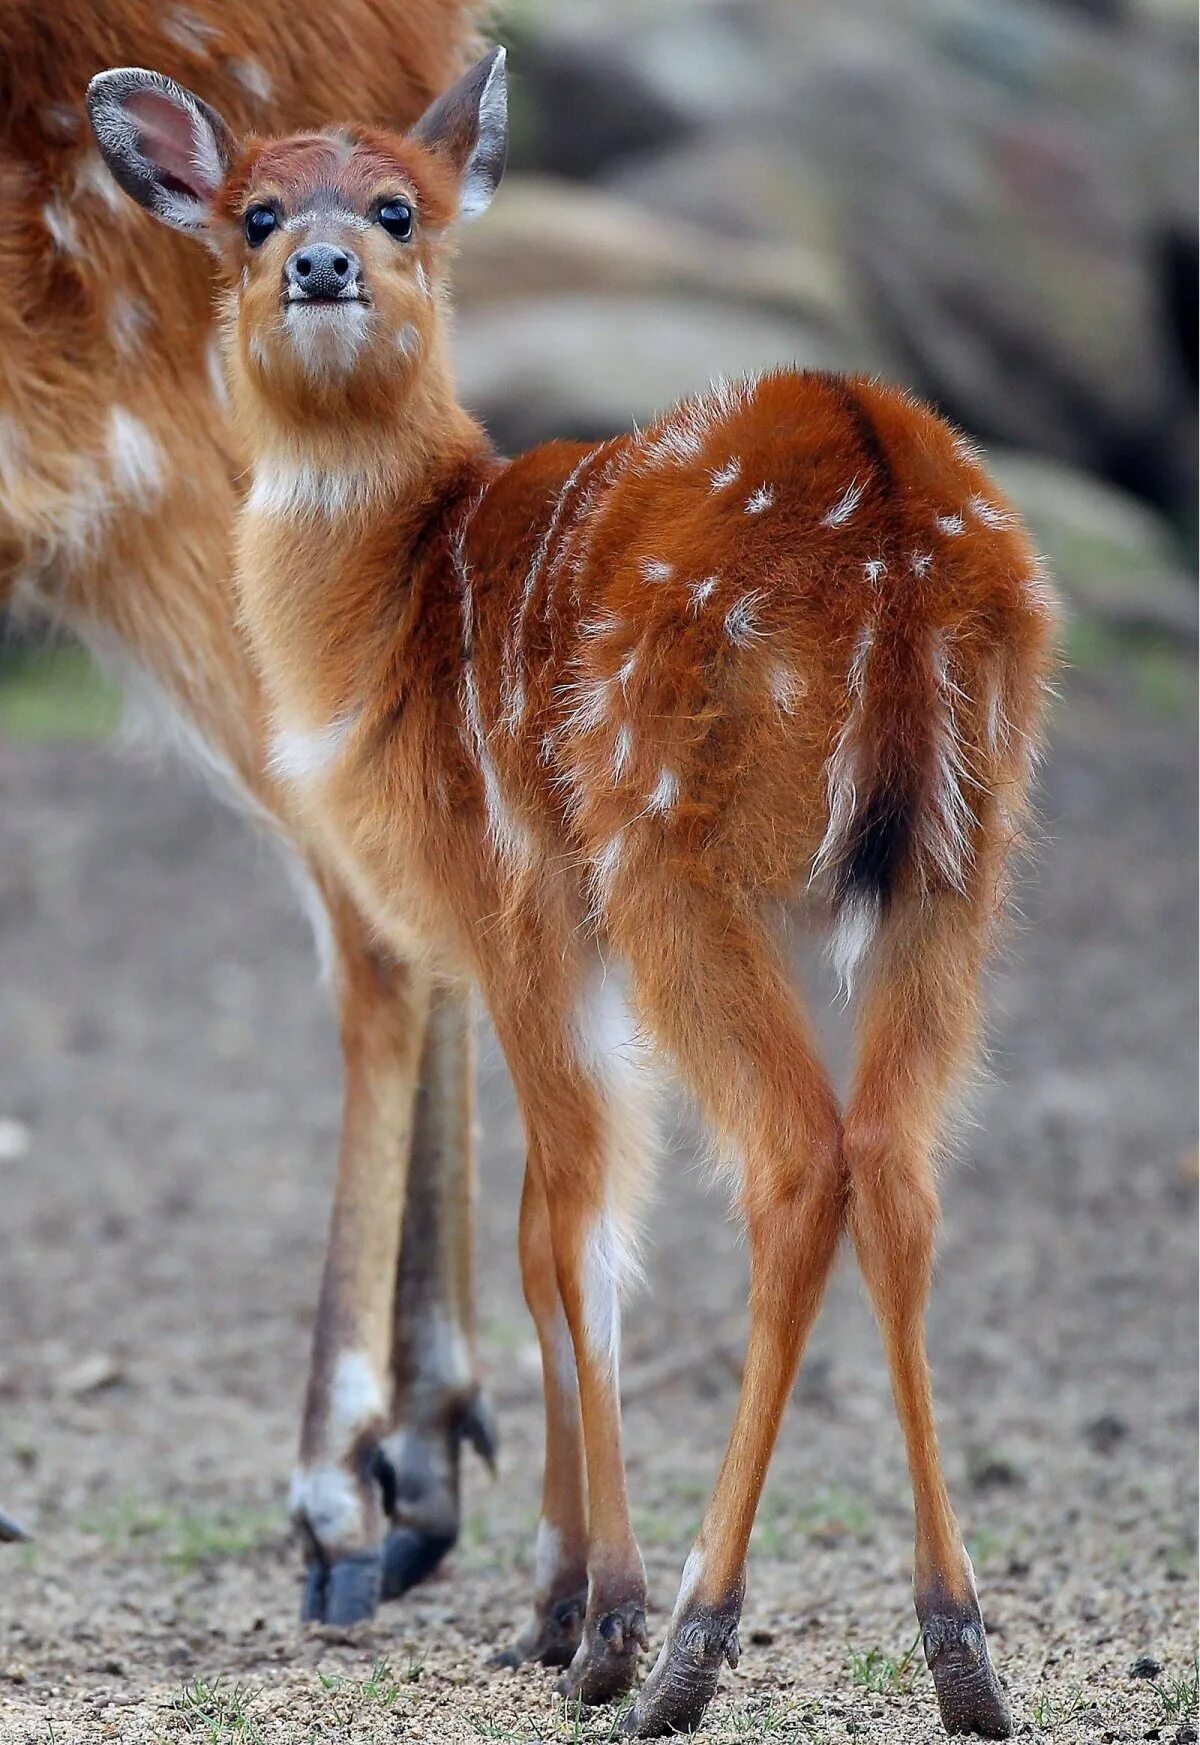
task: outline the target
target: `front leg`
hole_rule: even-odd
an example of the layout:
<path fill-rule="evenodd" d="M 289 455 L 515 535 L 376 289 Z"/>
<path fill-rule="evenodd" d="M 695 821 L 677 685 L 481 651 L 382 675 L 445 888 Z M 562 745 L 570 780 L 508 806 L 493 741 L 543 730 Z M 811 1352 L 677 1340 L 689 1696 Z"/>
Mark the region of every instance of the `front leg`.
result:
<path fill-rule="evenodd" d="M 395 1299 L 392 1414 L 381 1452 L 385 1495 L 393 1521 L 384 1552 L 383 1596 L 397 1598 L 438 1564 L 456 1540 L 459 1527 L 459 1468 L 462 1443 L 467 1440 L 492 1468 L 497 1444 L 493 1420 L 476 1380 L 474 1358 L 474 1048 L 469 998 L 459 988 L 437 987 L 432 994 L 420 1068 Z"/>
<path fill-rule="evenodd" d="M 345 1624 L 373 1615 L 381 1593 L 384 1502 L 380 1484 L 380 1446 L 390 1414 L 393 1311 L 417 1080 L 430 997 L 426 972 L 379 953 L 349 902 L 326 890 L 337 953 L 339 1012 L 345 1071 L 343 1130 L 328 1246 L 318 1305 L 300 1442 L 299 1463 L 292 1482 L 291 1507 L 307 1543 L 308 1575 L 302 1610 L 303 1619 Z"/>

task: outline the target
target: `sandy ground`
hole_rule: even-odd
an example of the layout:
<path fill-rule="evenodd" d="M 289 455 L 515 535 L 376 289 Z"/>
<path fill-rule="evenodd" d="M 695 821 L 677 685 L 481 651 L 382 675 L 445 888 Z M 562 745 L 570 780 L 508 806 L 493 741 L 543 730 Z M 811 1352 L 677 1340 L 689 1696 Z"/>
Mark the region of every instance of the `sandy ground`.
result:
<path fill-rule="evenodd" d="M 353 1637 L 297 1629 L 298 1560 L 283 1513 L 330 1187 L 339 1102 L 337 1050 L 305 934 L 271 852 L 192 786 L 90 749 L 0 744 L 0 1501 L 37 1527 L 35 1545 L 0 1547 L 0 1741 L 604 1740 L 614 1715 L 568 1716 L 545 1673 L 489 1670 L 525 1607 L 540 1452 L 537 1360 L 517 1287 L 514 1235 L 520 1144 L 496 1054 L 484 1056 L 480 1356 L 505 1436 L 500 1483 L 470 1469 L 463 1541 L 438 1578 Z M 1111 685 L 1076 679 L 1045 781 L 1046 850 L 1022 892 L 1026 923 L 993 981 L 994 1079 L 980 1094 L 945 1193 L 946 1218 L 931 1329 L 948 1467 L 1021 1733 L 1073 1742 L 1194 1739 L 1195 1557 L 1194 768 L 1184 723 L 1148 717 Z M 916 1638 L 908 1589 L 909 1507 L 902 1455 L 875 1331 L 852 1266 L 841 1264 L 779 1447 L 756 1537 L 740 1669 L 725 1676 L 703 1739 L 930 1741 L 940 1738 L 927 1673 L 904 1657 Z M 625 1351 L 630 1480 L 659 1632 L 731 1416 L 743 1329 L 745 1252 L 681 1147 L 665 1164 L 647 1258 L 651 1287 L 628 1312 Z M 1129 1676 L 1144 1654 L 1164 1664 L 1157 1680 Z"/>

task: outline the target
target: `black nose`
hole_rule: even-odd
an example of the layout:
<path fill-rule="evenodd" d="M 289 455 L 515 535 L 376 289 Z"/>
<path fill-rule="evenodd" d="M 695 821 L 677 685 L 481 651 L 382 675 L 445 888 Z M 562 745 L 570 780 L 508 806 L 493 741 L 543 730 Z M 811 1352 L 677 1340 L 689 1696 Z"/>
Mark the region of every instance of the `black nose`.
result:
<path fill-rule="evenodd" d="M 350 250 L 330 244 L 311 244 L 295 252 L 287 262 L 284 271 L 292 299 L 298 295 L 318 299 L 344 297 L 360 276 L 361 266 L 357 256 Z"/>

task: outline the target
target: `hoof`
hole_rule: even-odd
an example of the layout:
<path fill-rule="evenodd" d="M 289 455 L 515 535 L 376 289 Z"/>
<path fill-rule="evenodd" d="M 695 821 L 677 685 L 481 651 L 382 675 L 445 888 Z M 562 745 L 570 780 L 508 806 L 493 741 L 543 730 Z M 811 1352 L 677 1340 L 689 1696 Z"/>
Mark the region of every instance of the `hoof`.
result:
<path fill-rule="evenodd" d="M 636 1682 L 639 1651 L 647 1651 L 649 1646 L 643 1601 L 633 1599 L 601 1615 L 595 1622 L 585 1621 L 580 1646 L 558 1686 L 559 1693 L 566 1698 L 588 1705 L 608 1703 L 626 1695 Z"/>
<path fill-rule="evenodd" d="M 513 1669 L 528 1662 L 538 1662 L 548 1667 L 565 1668 L 570 1666 L 580 1646 L 587 1600 L 586 1584 L 576 1592 L 562 1596 L 537 1608 L 532 1623 L 513 1646 L 498 1653 L 491 1665 Z"/>
<path fill-rule="evenodd" d="M 735 1667 L 739 1657 L 737 1625 L 741 1605 L 734 1609 L 710 1610 L 699 1607 L 672 1623 L 665 1644 L 631 1711 L 625 1718 L 620 1732 L 628 1738 L 654 1738 L 689 1732 L 698 1727 L 715 1692 L 722 1663 Z"/>
<path fill-rule="evenodd" d="M 382 1561 L 378 1555 L 362 1555 L 327 1563 L 317 1555 L 308 1565 L 301 1609 L 301 1622 L 345 1626 L 374 1618 L 381 1595 Z"/>
<path fill-rule="evenodd" d="M 943 1603 L 921 1619 L 924 1652 L 933 1680 L 943 1724 L 949 1736 L 973 1735 L 987 1739 L 1008 1739 L 1013 1733 L 1013 1724 L 1007 1700 L 990 1661 L 984 1629 L 978 1607 L 973 1601 L 963 1605 Z"/>
<path fill-rule="evenodd" d="M 0 1512 L 0 1541 L 7 1542 L 28 1542 L 32 1536 L 10 1516 Z"/>
<path fill-rule="evenodd" d="M 435 1570 L 455 1544 L 455 1536 L 450 1534 L 426 1533 L 414 1528 L 398 1527 L 389 1531 L 384 1544 L 382 1564 L 381 1599 L 388 1600 L 400 1598 Z"/>

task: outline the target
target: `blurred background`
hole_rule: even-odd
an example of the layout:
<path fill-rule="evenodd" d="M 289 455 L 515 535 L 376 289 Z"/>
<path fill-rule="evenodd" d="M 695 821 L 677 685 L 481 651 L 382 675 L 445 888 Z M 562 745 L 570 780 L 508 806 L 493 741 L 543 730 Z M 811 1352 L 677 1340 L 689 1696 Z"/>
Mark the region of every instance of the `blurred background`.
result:
<path fill-rule="evenodd" d="M 1064 670 L 1040 801 L 1043 840 L 1020 888 L 1021 918 L 991 986 L 993 1069 L 957 1147 L 931 1331 L 951 1473 L 995 1641 L 1026 1731 L 1060 1740 L 1195 1739 L 1195 1291 L 1196 23 L 1194 5 L 1136 0 L 520 0 L 496 13 L 511 72 L 511 170 L 488 217 L 463 239 L 456 347 L 463 393 L 508 451 L 556 434 L 593 439 L 641 420 L 715 375 L 786 364 L 873 372 L 911 386 L 975 436 L 1048 557 L 1068 605 Z M 536 1738 L 577 1738 L 540 1677 L 495 1684 L 479 1644 L 505 1641 L 527 1590 L 540 1444 L 537 1358 L 520 1299 L 513 1246 L 520 1139 L 496 1051 L 483 1054 L 480 1351 L 506 1443 L 502 1485 L 470 1483 L 466 1535 L 448 1573 L 355 1645 L 294 1643 L 295 1560 L 281 1523 L 332 1174 L 341 1087 L 328 1010 L 276 861 L 185 775 L 114 758 L 106 747 L 120 699 L 77 648 L 9 640 L 0 647 L 0 1194 L 0 1497 L 39 1523 L 39 1543 L 11 1559 L 0 1693 L 77 1727 L 111 1700 L 128 1738 L 220 1734 L 220 1702 L 179 1704 L 179 1681 L 253 1680 L 266 1738 L 323 1738 L 329 1687 L 364 1739 L 379 1718 L 363 1690 L 373 1656 L 420 1657 L 400 1705 L 430 1738 L 535 1737 L 497 1728 L 498 1704 L 536 1718 Z M 932 1741 L 931 1695 L 911 1649 L 908 1492 L 878 1342 L 852 1268 L 843 1265 L 806 1364 L 757 1533 L 742 1663 L 707 1736 Z M 649 1247 L 650 1292 L 630 1314 L 625 1347 L 631 1484 L 660 1626 L 733 1410 L 743 1333 L 744 1255 L 696 1175 L 672 1158 Z"/>

